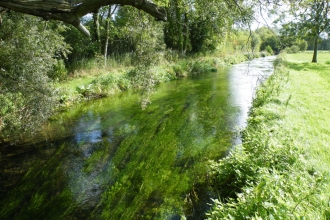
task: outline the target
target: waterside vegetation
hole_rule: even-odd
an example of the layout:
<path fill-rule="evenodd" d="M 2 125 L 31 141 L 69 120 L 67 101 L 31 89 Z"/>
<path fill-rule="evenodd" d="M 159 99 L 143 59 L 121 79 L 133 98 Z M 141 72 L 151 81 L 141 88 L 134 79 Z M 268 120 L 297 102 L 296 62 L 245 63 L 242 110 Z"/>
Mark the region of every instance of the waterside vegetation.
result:
<path fill-rule="evenodd" d="M 213 189 L 217 190 L 219 198 L 215 199 L 213 207 L 208 214 L 208 219 L 330 219 L 329 197 L 330 187 L 329 177 L 330 179 L 329 145 L 330 137 L 329 133 L 330 127 L 326 119 L 330 116 L 328 103 L 323 100 L 329 96 L 330 77 L 328 71 L 329 67 L 330 53 L 319 53 L 319 64 L 309 63 L 310 53 L 284 54 L 279 55 L 275 63 L 276 71 L 258 91 L 251 110 L 247 128 L 243 132 L 243 144 L 232 151 L 229 156 L 217 162 L 210 162 L 210 174 Z"/>
<path fill-rule="evenodd" d="M 120 64 L 123 62 L 130 63 L 130 57 L 126 56 L 126 61 L 120 61 L 120 62 L 113 60 L 111 67 L 105 67 L 101 64 L 103 60 L 99 59 L 88 60 L 89 66 L 82 69 L 75 70 L 67 79 L 56 84 L 56 88 L 58 89 L 60 98 L 59 103 L 60 107 L 67 107 L 77 102 L 107 96 L 130 89 L 136 90 L 142 93 L 146 93 L 144 86 L 137 86 L 136 82 L 133 77 L 137 75 L 137 69 L 133 66 L 125 64 Z M 213 53 L 206 55 L 202 55 L 190 57 L 179 57 L 177 53 L 167 54 L 160 53 L 159 56 L 162 57 L 160 63 L 152 67 L 151 68 L 152 76 L 151 80 L 153 85 L 194 75 L 217 71 L 218 68 L 222 68 L 233 64 L 242 62 L 252 58 L 263 56 L 271 55 L 266 52 L 250 53 L 235 52 L 230 54 L 222 55 L 218 53 Z"/>

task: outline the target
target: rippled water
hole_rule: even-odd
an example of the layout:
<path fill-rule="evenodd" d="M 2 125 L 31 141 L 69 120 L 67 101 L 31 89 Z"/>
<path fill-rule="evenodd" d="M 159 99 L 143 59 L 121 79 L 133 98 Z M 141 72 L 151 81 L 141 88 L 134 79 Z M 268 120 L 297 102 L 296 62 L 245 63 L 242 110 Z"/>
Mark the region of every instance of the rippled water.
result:
<path fill-rule="evenodd" d="M 6 145 L 0 147 L 0 176 L 1 180 L 0 191 L 0 219 L 178 219 L 184 215 L 189 219 L 199 219 L 207 207 L 194 204 L 194 199 L 199 195 L 198 182 L 205 174 L 208 160 L 221 158 L 234 144 L 241 143 L 234 130 L 244 127 L 256 85 L 271 73 L 273 57 L 267 57 L 244 63 L 217 72 L 162 84 L 158 87 L 151 98 L 152 103 L 144 110 L 140 108 L 139 95 L 126 92 L 104 99 L 92 101 L 73 108 L 59 116 L 57 120 L 46 125 L 42 133 L 23 144 L 14 146 Z M 207 191 L 202 192 L 208 197 Z"/>

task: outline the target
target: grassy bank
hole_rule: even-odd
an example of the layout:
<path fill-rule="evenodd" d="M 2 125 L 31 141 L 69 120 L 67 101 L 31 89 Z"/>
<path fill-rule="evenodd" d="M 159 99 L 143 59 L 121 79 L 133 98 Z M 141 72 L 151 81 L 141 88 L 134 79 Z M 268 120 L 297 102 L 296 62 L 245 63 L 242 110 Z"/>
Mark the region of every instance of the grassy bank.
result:
<path fill-rule="evenodd" d="M 86 60 L 81 63 L 81 68 L 77 67 L 66 80 L 59 82 L 56 86 L 59 92 L 60 96 L 59 100 L 62 106 L 69 106 L 77 102 L 87 99 L 103 97 L 108 96 L 112 94 L 130 89 L 138 89 L 135 75 L 138 69 L 131 63 L 134 63 L 129 56 L 125 56 L 124 59 L 114 60 L 108 60 L 108 65 L 105 67 L 103 59 Z M 211 71 L 215 71 L 219 68 L 241 62 L 252 58 L 266 55 L 265 51 L 257 54 L 247 54 L 239 53 L 229 54 L 215 53 L 207 55 L 203 55 L 187 57 L 180 57 L 175 53 L 171 53 L 159 54 L 159 63 L 151 67 L 149 71 L 152 75 L 152 83 L 156 84 L 180 78 L 203 73 Z"/>
<path fill-rule="evenodd" d="M 330 77 L 329 70 L 330 53 L 319 53 L 319 64 L 310 63 L 311 53 L 301 53 L 288 55 L 284 54 L 280 55 L 277 60 L 275 73 L 259 90 L 249 117 L 248 126 L 243 133 L 243 145 L 232 151 L 231 155 L 218 162 L 210 162 L 211 186 L 218 191 L 220 199 L 216 199 L 212 209 L 208 214 L 209 219 L 330 219 L 329 197 L 330 193 L 330 124 L 327 120 L 330 116 L 330 107 L 327 100 L 330 95 Z"/>

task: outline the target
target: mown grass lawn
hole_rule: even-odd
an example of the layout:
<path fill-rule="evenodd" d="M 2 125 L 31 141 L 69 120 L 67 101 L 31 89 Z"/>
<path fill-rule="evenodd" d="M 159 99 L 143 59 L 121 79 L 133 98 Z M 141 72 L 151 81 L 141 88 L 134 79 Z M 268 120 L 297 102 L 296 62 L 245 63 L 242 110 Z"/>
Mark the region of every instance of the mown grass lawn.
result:
<path fill-rule="evenodd" d="M 319 53 L 319 63 L 315 64 L 311 63 L 305 63 L 299 64 L 298 62 L 305 59 L 310 58 L 310 54 L 306 53 L 288 54 L 287 57 L 288 62 L 287 67 L 289 71 L 290 77 L 289 81 L 282 92 L 292 97 L 282 122 L 286 125 L 285 128 L 294 138 L 294 144 L 306 152 L 309 166 L 320 172 L 324 172 L 329 175 L 330 173 L 330 64 L 325 63 L 330 60 L 330 53 Z M 327 180 L 327 191 L 324 196 L 329 198 L 330 194 L 330 179 Z"/>
<path fill-rule="evenodd" d="M 318 57 L 319 63 L 311 63 L 312 53 L 305 52 L 297 54 L 281 54 L 277 62 L 276 70 L 272 77 L 260 88 L 254 101 L 247 127 L 243 134 L 243 145 L 232 152 L 230 156 L 211 164 L 211 172 L 213 186 L 219 191 L 220 198 L 215 203 L 208 215 L 210 219 L 330 219 L 330 68 L 330 52 L 320 52 Z"/>
<path fill-rule="evenodd" d="M 305 51 L 307 52 L 302 52 L 295 54 L 288 54 L 286 60 L 289 62 L 301 63 L 303 62 L 307 63 L 311 63 L 313 55 L 313 51 Z M 318 51 L 318 57 L 317 55 L 318 64 L 322 64 L 328 62 L 330 62 L 330 52 L 328 51 Z"/>

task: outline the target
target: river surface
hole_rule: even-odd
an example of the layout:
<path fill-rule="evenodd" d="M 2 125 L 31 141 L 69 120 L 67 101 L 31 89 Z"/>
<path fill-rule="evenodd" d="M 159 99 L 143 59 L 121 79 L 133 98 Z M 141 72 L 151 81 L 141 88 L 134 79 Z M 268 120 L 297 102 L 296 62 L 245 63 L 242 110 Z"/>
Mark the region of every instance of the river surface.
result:
<path fill-rule="evenodd" d="M 199 189 L 198 184 L 205 176 L 209 159 L 216 160 L 224 156 L 235 145 L 241 143 L 237 130 L 244 128 L 256 85 L 272 74 L 274 57 L 266 57 L 247 62 L 216 72 L 161 84 L 151 96 L 151 104 L 142 111 L 139 95 L 126 92 L 103 99 L 91 101 L 70 109 L 45 126 L 42 133 L 20 144 L 14 145 L 3 144 L 0 149 L 0 219 L 172 219 L 180 219 L 183 215 L 188 219 L 201 219 L 207 207 L 206 203 L 212 195 L 205 189 Z M 196 205 L 198 199 L 203 202 Z"/>

